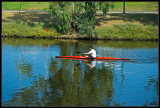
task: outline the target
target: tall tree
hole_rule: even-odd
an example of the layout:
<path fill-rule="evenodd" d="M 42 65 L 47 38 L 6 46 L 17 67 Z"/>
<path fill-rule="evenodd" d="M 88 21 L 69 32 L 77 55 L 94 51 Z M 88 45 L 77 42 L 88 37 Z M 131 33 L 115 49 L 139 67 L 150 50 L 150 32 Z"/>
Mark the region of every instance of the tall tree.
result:
<path fill-rule="evenodd" d="M 58 32 L 62 32 L 62 33 L 66 34 L 70 32 L 71 32 L 71 28 L 81 36 L 94 36 L 95 34 L 95 21 L 96 11 L 98 10 L 102 10 L 104 15 L 106 15 L 110 8 L 113 8 L 113 2 L 51 2 L 49 6 L 50 8 L 51 19 L 53 23 L 52 26 L 52 27 L 56 28 Z"/>

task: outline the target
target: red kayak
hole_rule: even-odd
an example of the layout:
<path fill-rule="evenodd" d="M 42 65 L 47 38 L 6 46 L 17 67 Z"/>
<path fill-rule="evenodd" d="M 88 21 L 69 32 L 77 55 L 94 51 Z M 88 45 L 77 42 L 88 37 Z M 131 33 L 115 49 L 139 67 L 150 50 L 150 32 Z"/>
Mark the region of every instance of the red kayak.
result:
<path fill-rule="evenodd" d="M 54 58 L 62 58 L 66 59 L 64 58 L 73 59 L 92 59 L 94 58 L 82 56 L 57 56 Z M 120 58 L 106 57 L 97 57 L 94 59 L 98 60 L 131 60 L 128 58 Z"/>

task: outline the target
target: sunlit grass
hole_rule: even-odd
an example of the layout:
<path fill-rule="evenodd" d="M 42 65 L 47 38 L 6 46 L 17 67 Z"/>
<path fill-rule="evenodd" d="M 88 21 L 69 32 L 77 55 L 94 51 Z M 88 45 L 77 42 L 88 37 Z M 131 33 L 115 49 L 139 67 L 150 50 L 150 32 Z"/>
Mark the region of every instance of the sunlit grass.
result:
<path fill-rule="evenodd" d="M 46 28 L 43 27 L 43 24 L 34 23 L 20 22 L 10 22 L 8 23 L 2 23 L 2 35 L 8 35 L 8 36 L 12 35 L 15 36 L 13 35 L 18 36 L 24 36 L 22 37 L 31 36 L 39 37 L 43 36 L 47 37 L 50 36 L 54 36 L 61 35 L 55 31 L 57 30 L 50 29 L 48 34 L 47 30 L 46 32 Z"/>
<path fill-rule="evenodd" d="M 2 2 L 2 10 L 20 10 L 20 3 L 21 5 L 21 10 L 48 10 L 49 6 L 49 2 L 21 2 L 23 3 L 19 2 Z"/>
<path fill-rule="evenodd" d="M 129 24 L 115 24 L 115 25 L 111 27 L 106 27 L 108 26 L 101 28 L 97 28 L 96 31 L 98 36 L 110 38 L 126 39 L 158 39 L 158 27 L 150 25 L 144 26 L 135 24 L 131 24 L 127 23 Z"/>
<path fill-rule="evenodd" d="M 158 11 L 158 2 L 125 2 L 125 11 Z M 124 2 L 114 2 L 114 6 L 113 10 L 110 11 L 123 11 L 123 8 Z"/>
<path fill-rule="evenodd" d="M 2 10 L 19 10 L 20 8 L 20 3 L 21 5 L 21 10 L 48 10 L 49 8 L 49 2 L 22 2 L 22 5 L 21 2 L 2 2 Z M 125 2 L 126 8 L 125 7 L 126 11 L 158 11 L 158 2 Z M 112 11 L 123 11 L 123 6 L 124 2 L 114 2 L 115 6 L 114 6 L 113 10 L 109 10 Z"/>

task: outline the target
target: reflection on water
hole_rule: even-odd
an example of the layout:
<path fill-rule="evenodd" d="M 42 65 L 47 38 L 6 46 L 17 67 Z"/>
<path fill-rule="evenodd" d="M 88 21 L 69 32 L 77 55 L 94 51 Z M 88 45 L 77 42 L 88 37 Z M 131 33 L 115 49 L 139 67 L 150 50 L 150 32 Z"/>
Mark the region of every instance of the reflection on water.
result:
<path fill-rule="evenodd" d="M 86 63 L 86 66 L 87 64 L 90 68 L 90 70 L 96 66 L 96 60 L 90 60 L 91 62 L 90 63 Z"/>
<path fill-rule="evenodd" d="M 158 83 L 158 42 L 139 42 L 107 41 L 108 42 L 100 41 L 92 41 L 60 40 L 47 40 L 39 39 L 41 40 L 23 39 L 2 39 L 2 105 L 5 106 L 158 106 L 158 96 L 159 92 Z M 56 59 L 55 56 L 62 55 L 81 55 L 76 53 L 76 51 L 87 52 L 90 45 L 94 46 L 98 56 L 107 57 L 115 57 L 130 58 L 131 60 L 121 61 L 123 60 L 116 60 L 118 61 L 110 60 L 95 61 L 89 60 L 88 61 L 69 59 Z"/>

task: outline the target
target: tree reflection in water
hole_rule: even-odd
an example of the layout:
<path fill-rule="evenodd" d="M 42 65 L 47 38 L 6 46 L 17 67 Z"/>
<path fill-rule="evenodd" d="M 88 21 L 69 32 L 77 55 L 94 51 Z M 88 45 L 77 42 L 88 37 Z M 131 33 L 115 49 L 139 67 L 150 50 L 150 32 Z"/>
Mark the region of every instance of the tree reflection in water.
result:
<path fill-rule="evenodd" d="M 33 81 L 31 86 L 22 88 L 20 91 L 15 93 L 12 98 L 5 106 L 108 106 L 110 105 L 110 101 L 114 101 L 112 99 L 114 92 L 112 85 L 113 87 L 112 81 L 113 83 L 113 74 L 111 70 L 108 70 L 102 63 L 102 69 L 98 68 L 96 68 L 92 70 L 86 65 L 82 62 L 77 60 L 64 60 L 58 61 L 52 57 L 50 58 L 49 67 L 49 75 L 48 79 L 45 80 L 44 76 L 40 75 L 38 78 Z M 81 63 L 81 65 L 77 66 L 76 67 L 77 62 Z"/>
<path fill-rule="evenodd" d="M 15 89 L 11 99 L 5 102 L 3 106 L 120 106 L 125 104 L 115 101 L 114 96 L 115 95 L 114 80 L 116 79 L 114 71 L 115 66 L 117 62 L 108 62 L 106 67 L 106 62 L 96 63 L 96 66 L 92 69 L 82 61 L 78 60 L 64 59 L 66 60 L 60 59 L 55 59 L 54 56 L 47 56 L 49 50 L 46 50 L 45 55 L 45 60 L 41 62 L 44 66 L 46 72 L 45 76 L 40 73 L 37 75 L 33 75 L 33 66 L 31 61 L 28 61 L 23 58 L 23 52 L 21 49 L 20 54 L 20 58 L 16 59 L 15 65 L 19 73 L 19 77 L 21 81 L 25 80 L 24 77 L 27 79 L 32 79 L 29 86 L 25 87 L 21 87 L 21 89 Z M 51 46 L 57 45 L 60 49 L 60 55 L 79 55 L 74 53 L 75 51 L 87 52 L 86 48 L 91 45 L 94 45 L 98 47 L 97 50 L 98 52 L 102 52 L 111 56 L 118 54 L 114 50 L 106 51 L 104 50 L 109 47 L 109 48 L 113 47 L 118 49 L 120 48 L 125 49 L 129 48 L 129 49 L 149 47 L 154 48 L 158 43 L 147 42 L 142 45 L 143 42 L 125 42 L 126 45 L 120 42 L 108 42 L 106 47 L 106 42 L 92 41 L 67 41 L 69 42 L 61 41 L 55 41 L 50 40 L 45 42 L 34 42 L 37 40 L 29 40 L 28 42 L 21 40 L 18 43 L 8 41 L 4 40 L 3 43 L 8 44 L 12 43 L 16 46 L 22 46 L 23 44 L 32 45 L 35 43 L 37 45 L 46 47 L 46 44 Z M 148 84 L 145 88 L 147 90 L 151 89 L 151 87 L 158 91 L 158 79 L 151 76 L 150 80 Z M 121 62 L 120 71 L 118 71 L 122 80 L 119 82 L 123 89 L 123 83 L 125 80 L 126 75 L 123 71 L 126 62 Z M 143 106 L 152 105 L 157 105 L 157 101 L 154 101 L 152 103 L 148 103 L 148 100 L 146 100 L 146 104 Z M 42 41 L 44 40 L 39 40 Z M 155 99 L 156 100 L 156 96 Z"/>

